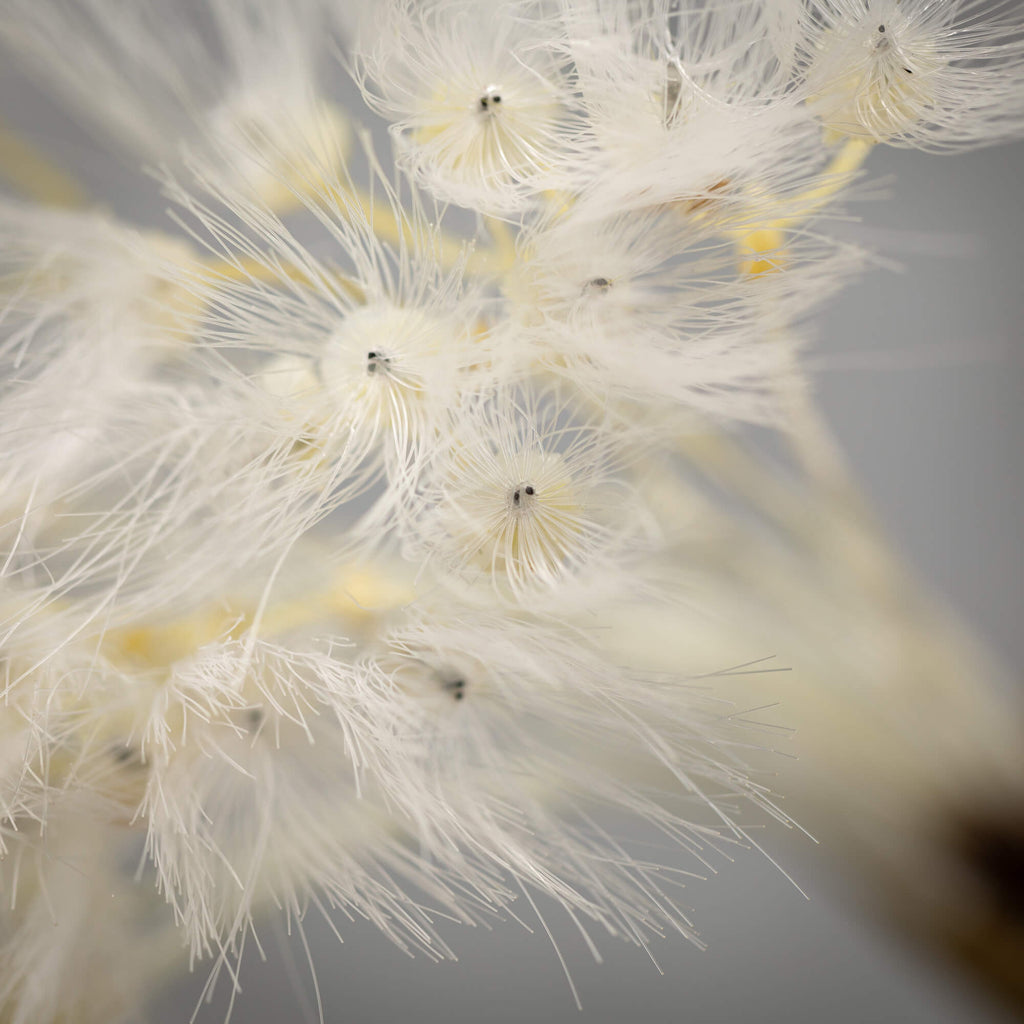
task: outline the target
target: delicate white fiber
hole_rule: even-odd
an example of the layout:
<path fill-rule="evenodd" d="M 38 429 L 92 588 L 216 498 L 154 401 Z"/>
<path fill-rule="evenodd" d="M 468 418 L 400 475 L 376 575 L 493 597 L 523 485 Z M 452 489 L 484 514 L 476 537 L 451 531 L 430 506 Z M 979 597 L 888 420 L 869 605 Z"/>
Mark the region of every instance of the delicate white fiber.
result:
<path fill-rule="evenodd" d="M 534 349 L 537 362 L 602 400 L 626 398 L 657 410 L 660 403 L 723 420 L 775 421 L 781 412 L 779 382 L 792 364 L 791 335 L 784 330 L 833 293 L 862 262 L 857 253 L 806 231 L 779 233 L 775 247 L 759 254 L 764 270 L 757 274 L 741 272 L 742 257 L 734 241 L 722 237 L 695 212 L 664 206 L 595 220 L 570 214 L 525 236 L 523 260 L 510 284 L 511 312 Z"/>
<path fill-rule="evenodd" d="M 815 417 L 802 356 L 812 316 L 867 259 L 827 227 L 876 142 L 952 149 L 1021 134 L 1021 16 L 1009 2 L 898 0 L 358 0 L 208 0 L 185 7 L 151 0 L 8 0 L 0 46 L 163 193 L 162 232 L 139 232 L 100 210 L 122 198 L 103 192 L 93 210 L 65 211 L 0 198 L 0 881 L 0 1018 L 19 1024 L 109 1024 L 129 1015 L 182 960 L 234 991 L 265 914 L 362 916 L 407 952 L 454 958 L 443 924 L 541 917 L 539 896 L 569 916 L 596 957 L 600 932 L 646 947 L 669 931 L 701 944 L 676 894 L 690 876 L 609 831 L 617 817 L 678 844 L 698 875 L 750 837 L 750 820 L 790 823 L 770 792 L 771 737 L 725 699 L 729 667 L 795 651 L 828 679 L 877 688 L 920 627 L 894 611 L 897 577 L 872 539 Z M 340 65 L 392 130 L 393 169 L 337 105 Z M 0 127 L 0 173 L 13 184 L 46 163 L 27 141 Z M 736 435 L 755 423 L 805 474 L 749 456 Z"/>
<path fill-rule="evenodd" d="M 829 0 L 810 4 L 805 12 L 798 60 L 810 98 L 809 103 L 828 127 L 837 133 L 929 150 L 961 149 L 990 144 L 1019 135 L 1024 125 L 1024 10 L 1012 0 L 951 0 L 941 4 L 920 0 Z"/>
<path fill-rule="evenodd" d="M 347 144 L 350 129 L 344 115 L 317 95 L 323 20 L 318 0 L 212 0 L 201 10 L 150 0 L 125 5 L 103 0 L 70 3 L 65 0 L 10 0 L 0 34 L 27 70 L 126 150 L 133 160 L 177 164 L 184 151 L 205 163 L 209 172 L 228 184 L 256 188 L 273 206 L 292 202 L 288 179 L 294 166 L 305 166 L 324 153 L 340 157 Z M 267 167 L 265 141 L 288 155 L 274 167 Z M 210 136 L 217 139 L 217 148 L 209 147 Z"/>
<path fill-rule="evenodd" d="M 568 48 L 576 69 L 579 92 L 590 123 L 590 142 L 581 146 L 572 167 L 575 181 L 597 214 L 672 202 L 729 217 L 750 216 L 750 206 L 807 187 L 823 157 L 814 120 L 785 88 L 767 44 L 768 35 L 757 6 L 727 4 L 692 10 L 668 4 L 622 5 L 597 1 L 566 6 Z"/>
<path fill-rule="evenodd" d="M 573 94 L 549 34 L 556 27 L 544 18 L 544 5 L 533 2 L 484 2 L 480 0 L 430 0 L 426 3 L 392 0 L 381 5 L 372 34 L 367 30 L 354 60 L 357 79 L 369 104 L 390 121 L 400 143 L 401 159 L 417 178 L 446 200 L 493 213 L 521 207 L 531 195 L 561 180 L 565 133 L 573 119 Z"/>
<path fill-rule="evenodd" d="M 594 560 L 604 563 L 641 535 L 646 525 L 624 473 L 631 449 L 631 436 L 608 416 L 595 417 L 558 388 L 506 389 L 468 409 L 455 419 L 423 478 L 422 512 L 415 521 L 413 552 L 422 551 L 429 561 L 468 580 L 487 581 L 500 595 L 508 589 L 521 601 L 530 593 L 550 589 Z"/>

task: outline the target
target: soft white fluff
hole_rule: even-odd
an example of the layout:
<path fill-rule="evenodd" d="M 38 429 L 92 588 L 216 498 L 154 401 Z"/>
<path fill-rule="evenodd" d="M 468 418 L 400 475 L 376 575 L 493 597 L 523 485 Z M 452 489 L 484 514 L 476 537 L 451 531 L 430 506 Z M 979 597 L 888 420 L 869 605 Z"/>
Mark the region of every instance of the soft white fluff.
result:
<path fill-rule="evenodd" d="M 979 146 L 1018 136 L 1024 126 L 1024 31 L 1019 4 L 1012 1 L 952 0 L 943 4 L 918 0 L 829 0 L 810 4 L 803 16 L 797 62 L 813 107 L 827 126 L 840 133 L 929 150 L 955 150 Z"/>
<path fill-rule="evenodd" d="M 261 913 L 341 910 L 367 918 L 406 950 L 451 957 L 437 921 L 486 922 L 546 896 L 578 923 L 644 945 L 670 929 L 699 940 L 673 895 L 681 880 L 602 829 L 608 808 L 679 843 L 700 867 L 728 843 L 750 843 L 744 807 L 786 822 L 751 759 L 762 745 L 721 696 L 717 670 L 779 651 L 747 619 L 774 623 L 779 609 L 849 641 L 879 624 L 845 595 L 852 584 L 791 489 L 729 446 L 739 423 L 789 429 L 799 457 L 818 452 L 801 356 L 809 317 L 865 260 L 828 236 L 828 218 L 875 142 L 953 148 L 1020 134 L 1021 19 L 1011 3 L 821 0 L 428 0 L 349 5 L 329 0 L 210 0 L 190 19 L 173 4 L 10 0 L 0 33 L 49 87 L 149 166 L 171 207 L 164 233 L 139 233 L 106 214 L 0 204 L 0 877 L 11 905 L 0 924 L 0 1018 L 37 1024 L 110 1022 L 124 1006 L 96 984 L 122 962 L 147 984 L 169 941 L 230 985 Z M 365 136 L 357 148 L 321 74 L 355 32 L 346 61 L 372 110 L 389 121 L 398 170 L 386 169 Z"/>

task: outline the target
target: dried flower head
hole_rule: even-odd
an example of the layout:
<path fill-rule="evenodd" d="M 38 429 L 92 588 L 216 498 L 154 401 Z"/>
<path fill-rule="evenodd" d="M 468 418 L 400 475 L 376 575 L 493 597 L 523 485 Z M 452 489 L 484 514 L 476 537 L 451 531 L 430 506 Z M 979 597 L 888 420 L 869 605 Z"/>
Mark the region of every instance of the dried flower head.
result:
<path fill-rule="evenodd" d="M 726 700 L 730 666 L 789 648 L 853 689 L 890 671 L 921 624 L 879 615 L 872 600 L 896 572 L 857 507 L 816 415 L 802 358 L 811 316 L 867 259 L 832 236 L 827 218 L 877 143 L 952 149 L 1021 134 L 1022 22 L 1014 4 L 901 0 L 566 0 L 206 1 L 187 10 L 149 0 L 9 0 L 0 39 L 29 77 L 119 150 L 154 198 L 146 230 L 121 222 L 115 185 L 89 209 L 56 209 L 88 188 L 42 158 L 37 138 L 0 135 L 0 175 L 38 200 L 0 196 L 0 876 L 8 908 L 0 924 L 0 1018 L 23 1024 L 112 1021 L 129 1014 L 182 958 L 230 987 L 262 914 L 339 910 L 369 919 L 404 950 L 453 957 L 439 921 L 492 922 L 546 897 L 580 927 L 647 946 L 668 930 L 700 942 L 675 893 L 683 878 L 608 833 L 602 814 L 654 827 L 704 869 L 765 819 L 791 824 L 770 793 L 772 742 Z M 790 458 L 769 470 L 739 440 L 749 423 L 769 431 Z M 354 123 L 373 112 L 389 123 L 395 167 Z M 120 963 L 137 984 L 103 987 Z M 355 77 L 347 104 L 336 84 L 344 67 Z"/>

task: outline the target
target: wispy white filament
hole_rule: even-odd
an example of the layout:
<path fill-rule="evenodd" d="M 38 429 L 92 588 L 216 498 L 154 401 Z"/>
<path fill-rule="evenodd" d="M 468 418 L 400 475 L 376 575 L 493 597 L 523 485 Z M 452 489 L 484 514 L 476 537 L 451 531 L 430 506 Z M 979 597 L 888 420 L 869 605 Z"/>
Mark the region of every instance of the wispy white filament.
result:
<path fill-rule="evenodd" d="M 840 133 L 929 150 L 953 150 L 983 145 L 1018 135 L 1024 122 L 1024 35 L 1018 5 L 1011 2 L 988 3 L 977 0 L 954 0 L 940 4 L 911 0 L 832 0 L 808 5 L 800 35 L 799 62 L 812 105 L 827 126 Z"/>
<path fill-rule="evenodd" d="M 368 26 L 356 58 L 356 75 L 370 105 L 390 119 L 401 145 L 401 158 L 414 174 L 448 200 L 492 212 L 520 207 L 534 191 L 560 181 L 567 129 L 574 123 L 573 93 L 549 33 L 558 27 L 544 17 L 544 4 L 486 3 L 479 0 L 431 0 L 427 3 L 390 0 L 381 6 L 372 32 Z"/>
<path fill-rule="evenodd" d="M 122 957 L 146 984 L 170 944 L 217 977 L 233 975 L 266 909 L 358 913 L 406 950 L 452 957 L 438 921 L 490 922 L 546 896 L 581 927 L 645 945 L 670 929 L 699 942 L 674 892 L 682 882 L 602 830 L 602 811 L 632 817 L 680 844 L 699 870 L 729 844 L 751 843 L 744 809 L 788 824 L 755 762 L 772 746 L 720 694 L 726 668 L 773 653 L 786 616 L 797 616 L 825 677 L 832 657 L 852 679 L 890 663 L 848 558 L 799 503 L 818 481 L 775 478 L 733 446 L 739 424 L 781 428 L 812 476 L 820 445 L 801 357 L 813 315 L 866 260 L 829 236 L 828 218 L 875 143 L 952 149 L 1021 134 L 1022 21 L 1013 4 L 903 0 L 648 0 L 388 0 L 378 5 L 210 0 L 191 14 L 154 2 L 12 0 L 0 36 L 48 89 L 109 136 L 164 190 L 163 233 L 137 231 L 98 211 L 61 211 L 0 199 L 0 878 L 12 907 L 0 926 L 0 1018 L 33 1023 L 112 1021 L 140 993 L 98 993 L 96 978 Z M 327 70 L 341 59 L 396 146 L 392 171 L 362 133 L 357 147 Z M 100 885 L 120 902 L 93 933 Z"/>

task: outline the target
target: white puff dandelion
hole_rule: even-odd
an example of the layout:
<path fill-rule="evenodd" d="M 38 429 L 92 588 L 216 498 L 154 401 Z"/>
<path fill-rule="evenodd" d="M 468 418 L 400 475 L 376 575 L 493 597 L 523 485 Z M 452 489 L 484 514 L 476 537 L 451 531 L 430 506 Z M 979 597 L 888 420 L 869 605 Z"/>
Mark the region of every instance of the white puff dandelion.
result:
<path fill-rule="evenodd" d="M 548 590 L 594 561 L 614 560 L 613 552 L 641 539 L 646 521 L 628 478 L 629 438 L 609 416 L 595 417 L 556 388 L 510 389 L 467 408 L 455 421 L 423 477 L 422 512 L 412 528 L 411 558 L 421 551 L 428 564 L 515 595 Z"/>
<path fill-rule="evenodd" d="M 560 180 L 563 152 L 574 118 L 574 94 L 562 60 L 552 44 L 550 32 L 558 29 L 541 4 L 438 0 L 425 4 L 391 0 L 380 9 L 372 34 L 367 29 L 355 57 L 356 74 L 368 103 L 390 121 L 401 146 L 401 159 L 414 175 L 448 201 L 490 212 L 514 211 L 541 189 L 555 187 Z"/>
<path fill-rule="evenodd" d="M 1024 122 L 1024 102 L 1020 101 L 1024 77 L 1024 43 L 1017 4 L 956 0 L 941 5 L 901 0 L 871 0 L 866 4 L 849 0 L 810 4 L 804 15 L 799 37 L 798 57 L 811 107 L 836 134 L 930 150 L 956 150 L 987 144 L 1018 135 Z"/>
<path fill-rule="evenodd" d="M 744 266 L 743 236 L 723 235 L 714 224 L 674 207 L 663 206 L 596 219 L 571 213 L 524 234 L 522 259 L 507 283 L 509 310 L 540 365 L 605 402 L 625 399 L 663 416 L 668 430 L 679 409 L 720 420 L 777 421 L 783 410 L 778 384 L 794 364 L 792 330 L 861 266 L 864 257 L 852 247 L 839 245 L 810 230 L 777 234 L 777 248 L 757 253 L 757 272 L 737 273 Z"/>
<path fill-rule="evenodd" d="M 621 818 L 672 841 L 700 874 L 753 839 L 756 823 L 793 824 L 773 795 L 774 733 L 727 699 L 769 654 L 802 659 L 804 709 L 822 684 L 843 695 L 941 680 L 944 707 L 964 707 L 948 667 L 970 664 L 892 564 L 818 419 L 803 355 L 817 313 L 868 258 L 832 235 L 840 204 L 876 141 L 948 149 L 1019 134 L 1020 20 L 1008 4 L 866 1 L 385 0 L 384 4 L 210 0 L 190 6 L 11 0 L 0 38 L 28 75 L 99 138 L 80 183 L 45 162 L 47 125 L 0 130 L 0 178 L 43 202 L 0 198 L 0 883 L 0 1017 L 22 1024 L 106 1023 L 133 1015 L 165 976 L 190 965 L 235 1003 L 242 959 L 262 950 L 262 922 L 277 914 L 298 931 L 312 910 L 347 934 L 345 916 L 366 918 L 403 950 L 442 960 L 458 953 L 448 925 L 545 918 L 544 901 L 575 923 L 596 958 L 601 933 L 650 949 L 669 931 L 702 944 L 677 892 L 691 877 L 608 824 Z M 934 768 L 952 747 L 949 730 L 931 728 L 935 748 L 885 807 L 929 797 L 915 823 L 938 811 Z M 997 792 L 1008 792 L 1014 733 L 977 726 L 997 737 L 984 757 L 959 752 Z M 132 208 L 103 172 L 128 163 L 148 201 L 145 231 L 117 219 Z M 374 114 L 391 126 L 394 168 L 352 123 Z M 340 103 L 339 65 L 347 65 L 369 110 Z M 130 985 L 99 991 L 114 964 L 130 967 Z M 772 453 L 755 455 L 744 429 L 753 424 Z M 984 695 L 983 669 L 956 672 Z M 89 195 L 96 209 L 48 208 Z M 851 821 L 876 821 L 851 795 Z"/>
<path fill-rule="evenodd" d="M 777 202 L 781 196 L 806 189 L 820 171 L 824 156 L 813 120 L 774 70 L 764 18 L 757 5 L 714 5 L 699 10 L 662 3 L 640 5 L 566 4 L 567 49 L 576 71 L 580 100 L 586 112 L 588 129 L 568 162 L 573 171 L 573 183 L 593 215 L 671 203 L 706 216 L 743 217 L 760 201 Z"/>
<path fill-rule="evenodd" d="M 178 166 L 186 154 L 224 184 L 254 188 L 274 207 L 294 206 L 296 186 L 321 162 L 341 163 L 352 133 L 344 113 L 324 96 L 321 86 L 326 61 L 320 49 L 326 27 L 321 6 L 313 0 L 232 3 L 213 0 L 199 14 L 149 1 L 120 9 L 104 0 L 87 0 L 82 4 L 12 2 L 0 31 L 15 58 L 32 76 L 126 152 L 129 161 Z"/>

